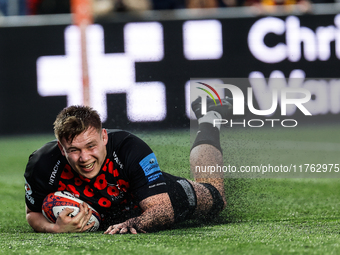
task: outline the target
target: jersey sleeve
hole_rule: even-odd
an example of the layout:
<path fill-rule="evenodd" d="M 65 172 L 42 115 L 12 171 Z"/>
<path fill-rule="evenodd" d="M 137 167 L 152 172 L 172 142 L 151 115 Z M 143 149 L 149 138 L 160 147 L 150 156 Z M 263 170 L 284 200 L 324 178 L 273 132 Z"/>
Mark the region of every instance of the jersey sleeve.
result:
<path fill-rule="evenodd" d="M 124 167 L 127 176 L 129 180 L 129 184 L 133 195 L 139 202 L 148 197 L 159 194 L 167 192 L 167 186 L 157 160 L 156 156 L 148 145 L 143 141 L 139 138 L 131 134 L 128 134 L 123 143 L 119 151 L 119 157 L 123 159 L 124 163 Z"/>
<path fill-rule="evenodd" d="M 58 152 L 52 142 L 44 146 L 30 155 L 26 168 L 24 176 L 25 178 L 25 200 L 27 207 L 31 210 L 35 212 L 41 212 L 42 208 L 42 204 L 44 199 L 47 195 L 55 190 L 55 184 L 57 183 L 52 183 L 53 179 L 53 173 L 61 163 L 57 158 L 58 156 Z"/>

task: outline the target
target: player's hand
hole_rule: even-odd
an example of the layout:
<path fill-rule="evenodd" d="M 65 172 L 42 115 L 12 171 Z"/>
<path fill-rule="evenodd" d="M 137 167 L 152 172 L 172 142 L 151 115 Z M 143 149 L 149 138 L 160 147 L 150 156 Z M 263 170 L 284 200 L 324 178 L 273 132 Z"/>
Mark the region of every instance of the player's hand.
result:
<path fill-rule="evenodd" d="M 133 218 L 122 223 L 116 224 L 109 227 L 104 233 L 105 234 L 112 234 L 110 235 L 117 234 L 128 234 L 126 233 L 136 234 L 139 232 L 145 233 L 147 232 L 138 227 L 134 223 Z"/>
<path fill-rule="evenodd" d="M 69 216 L 69 214 L 73 212 L 73 209 L 69 208 L 65 208 L 59 215 L 55 224 L 55 232 L 59 233 L 74 232 L 83 232 L 89 229 L 94 226 L 95 222 L 90 223 L 92 224 L 87 225 L 88 222 L 92 214 L 92 210 L 90 209 L 86 203 L 81 203 L 79 207 L 80 209 L 78 214 L 74 217 Z"/>

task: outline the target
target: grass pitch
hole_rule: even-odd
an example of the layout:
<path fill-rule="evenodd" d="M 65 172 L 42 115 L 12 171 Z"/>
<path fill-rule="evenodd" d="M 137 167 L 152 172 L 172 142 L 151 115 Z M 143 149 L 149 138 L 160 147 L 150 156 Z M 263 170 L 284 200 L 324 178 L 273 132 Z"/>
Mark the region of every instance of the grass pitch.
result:
<path fill-rule="evenodd" d="M 226 179 L 228 208 L 212 223 L 192 222 L 184 223 L 169 230 L 148 234 L 107 236 L 100 232 L 75 234 L 46 234 L 34 233 L 25 221 L 24 188 L 23 174 L 29 154 L 49 140 L 53 139 L 53 135 L 47 136 L 3 137 L 0 141 L 0 254 L 149 254 L 315 254 L 340 254 L 340 209 L 340 178 L 301 178 L 261 179 L 257 178 L 237 179 Z M 233 133 L 233 146 L 225 155 L 235 162 L 246 161 L 258 163 L 265 161 L 269 152 L 271 157 L 276 157 L 276 163 L 293 160 L 297 162 L 337 162 L 339 158 L 336 136 L 337 126 L 310 127 L 294 137 L 286 131 L 258 130 L 255 135 L 245 132 Z M 190 137 L 189 131 L 138 133 L 147 142 L 156 154 L 163 171 L 190 178 L 189 165 Z M 263 140 L 277 139 L 282 144 L 281 148 L 264 146 Z M 237 145 L 249 144 L 250 139 L 257 147 L 245 148 Z M 240 154 L 235 159 L 229 156 L 236 153 Z M 249 155 L 255 154 L 259 155 L 249 160 Z M 321 146 L 313 150 L 309 147 L 319 145 Z M 298 140 L 303 146 L 295 147 Z M 230 134 L 222 134 L 222 140 Z M 268 138 L 271 133 L 275 135 Z M 294 147 L 294 151 L 288 150 Z"/>

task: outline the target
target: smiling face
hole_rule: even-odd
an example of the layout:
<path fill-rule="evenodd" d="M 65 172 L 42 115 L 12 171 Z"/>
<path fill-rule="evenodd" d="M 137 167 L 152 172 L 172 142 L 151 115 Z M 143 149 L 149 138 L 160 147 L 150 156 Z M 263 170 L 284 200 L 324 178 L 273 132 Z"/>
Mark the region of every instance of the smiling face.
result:
<path fill-rule="evenodd" d="M 70 165 L 77 173 L 86 178 L 91 179 L 96 176 L 99 172 L 103 164 L 107 154 L 106 145 L 108 141 L 108 135 L 106 130 L 104 129 L 98 132 L 98 130 L 93 127 L 89 127 L 87 130 L 78 135 L 72 140 L 67 141 L 64 137 L 57 143 L 61 151 L 62 155 L 64 155 L 68 161 Z"/>

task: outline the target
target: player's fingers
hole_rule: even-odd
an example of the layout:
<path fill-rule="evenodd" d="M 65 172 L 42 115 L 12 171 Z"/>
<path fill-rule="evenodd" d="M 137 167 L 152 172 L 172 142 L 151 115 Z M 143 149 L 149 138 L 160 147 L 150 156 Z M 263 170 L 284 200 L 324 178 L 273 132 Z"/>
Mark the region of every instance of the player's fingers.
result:
<path fill-rule="evenodd" d="M 84 232 L 90 229 L 95 225 L 95 221 L 94 221 L 89 224 L 84 226 L 82 230 L 82 232 Z"/>
<path fill-rule="evenodd" d="M 115 225 L 108 226 L 110 227 L 104 232 L 109 232 L 116 228 L 119 228 L 120 230 L 119 226 L 120 228 L 120 224 L 117 224 Z"/>
<path fill-rule="evenodd" d="M 116 234 L 120 232 L 120 229 L 118 228 L 114 228 L 107 234 L 112 234 L 110 235 Z"/>
<path fill-rule="evenodd" d="M 74 209 L 67 207 L 65 209 L 61 211 L 58 217 L 63 218 L 67 216 L 74 211 Z"/>
<path fill-rule="evenodd" d="M 107 234 L 112 230 L 113 226 L 109 226 L 108 229 L 103 233 L 106 234 Z"/>
<path fill-rule="evenodd" d="M 109 234 L 113 235 L 111 234 L 116 234 L 120 232 L 121 228 L 117 227 L 119 226 L 113 225 L 109 227 L 104 233 L 105 234 Z"/>
<path fill-rule="evenodd" d="M 82 227 L 83 229 L 86 225 L 87 227 L 88 222 L 90 219 L 92 215 L 92 211 L 86 203 L 83 203 L 84 215 L 80 220 L 82 221 Z"/>
<path fill-rule="evenodd" d="M 124 228 L 120 229 L 119 233 L 121 234 L 125 234 L 129 233 L 134 234 L 138 234 L 137 230 L 135 228 L 131 227 L 127 228 L 129 227 L 122 227 Z M 141 232 L 146 233 L 143 229 Z"/>
<path fill-rule="evenodd" d="M 78 232 L 81 232 L 86 225 L 88 221 L 86 216 L 88 216 L 88 210 L 85 209 L 86 205 L 85 207 L 84 203 L 81 203 L 79 206 L 79 210 L 78 214 L 74 217 L 72 219 L 73 224 L 78 230 Z"/>
<path fill-rule="evenodd" d="M 103 233 L 106 234 L 126 234 L 130 232 L 130 233 L 134 234 L 138 234 L 137 230 L 135 228 L 129 227 L 130 228 L 126 227 L 120 227 L 122 228 L 115 226 L 111 226 Z M 141 230 L 141 232 L 146 233 L 144 230 Z"/>
<path fill-rule="evenodd" d="M 87 215 L 90 209 L 87 203 L 83 202 L 84 203 L 81 203 L 83 211 L 84 211 L 85 215 Z"/>
<path fill-rule="evenodd" d="M 79 219 L 79 221 L 83 219 L 88 213 L 88 208 L 86 204 L 87 203 L 81 203 L 79 206 L 79 212 L 74 218 L 77 222 Z"/>
<path fill-rule="evenodd" d="M 86 221 L 87 223 L 90 219 L 92 215 L 92 211 L 93 213 L 92 209 L 89 208 L 89 209 L 86 215 Z"/>
<path fill-rule="evenodd" d="M 90 219 L 92 215 L 92 211 L 93 210 L 89 209 L 88 213 L 84 219 L 84 227 L 86 227 L 87 226 Z M 93 226 L 95 222 L 93 221 L 91 224 L 93 223 Z"/>
<path fill-rule="evenodd" d="M 138 230 L 143 233 L 147 233 L 145 230 L 141 229 Z"/>
<path fill-rule="evenodd" d="M 138 233 L 136 229 L 134 228 L 130 228 L 129 231 L 130 229 L 130 233 L 135 234 L 137 234 Z"/>
<path fill-rule="evenodd" d="M 127 227 L 122 227 L 124 228 L 121 228 L 119 232 L 121 234 L 125 234 L 129 232 L 127 231 L 129 231 Z"/>

